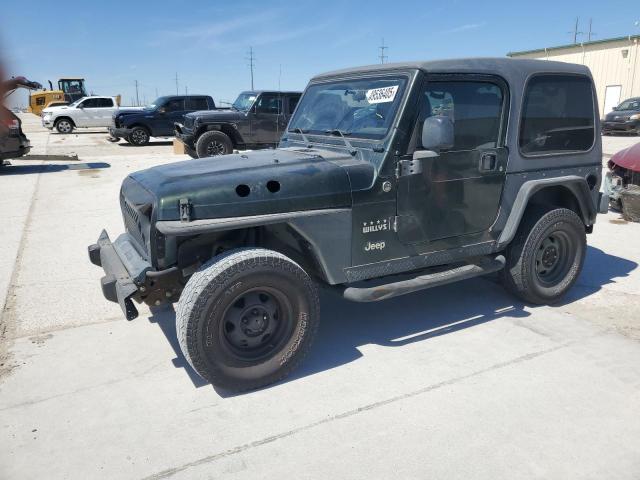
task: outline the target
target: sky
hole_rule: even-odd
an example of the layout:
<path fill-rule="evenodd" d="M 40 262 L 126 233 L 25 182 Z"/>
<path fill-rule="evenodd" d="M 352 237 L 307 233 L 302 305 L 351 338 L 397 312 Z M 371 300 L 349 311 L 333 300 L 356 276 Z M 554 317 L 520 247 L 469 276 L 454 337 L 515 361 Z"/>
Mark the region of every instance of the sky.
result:
<path fill-rule="evenodd" d="M 40 0 L 28 0 L 23 2 L 7 1 L 0 7 L 0 59 L 10 75 L 22 75 L 45 84 L 62 76 L 80 76 L 86 79 L 88 89 L 98 95 L 123 95 L 123 105 L 135 101 L 135 80 L 139 85 L 139 100 L 149 103 L 158 95 L 176 94 L 176 72 L 179 92 L 209 94 L 216 100 L 232 101 L 238 93 L 251 87 L 248 51 L 252 46 L 255 56 L 254 85 L 258 89 L 302 90 L 310 78 L 316 74 L 340 68 L 379 63 L 379 47 L 383 39 L 388 62 L 479 56 L 503 56 L 510 52 L 572 43 L 575 18 L 580 17 L 580 31 L 588 31 L 589 17 L 593 19 L 594 40 L 640 33 L 640 11 L 636 1 L 618 0 L 547 1 L 416 0 L 320 1 L 296 0 L 253 1 L 243 0 L 135 1 L 91 1 L 63 3 Z M 26 96 L 22 94 L 13 98 L 12 104 L 24 104 Z M 586 40 L 586 35 L 579 35 L 578 40 Z"/>

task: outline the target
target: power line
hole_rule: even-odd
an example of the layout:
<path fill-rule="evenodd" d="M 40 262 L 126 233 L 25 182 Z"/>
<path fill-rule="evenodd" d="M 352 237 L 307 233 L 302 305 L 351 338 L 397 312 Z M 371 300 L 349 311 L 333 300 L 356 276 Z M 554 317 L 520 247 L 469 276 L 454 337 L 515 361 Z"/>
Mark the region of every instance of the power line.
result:
<path fill-rule="evenodd" d="M 249 62 L 248 65 L 250 67 L 251 79 L 251 90 L 254 90 L 254 73 L 255 59 L 253 49 L 251 46 L 249 49 L 247 60 Z"/>
<path fill-rule="evenodd" d="M 387 57 L 389 56 L 385 55 L 385 50 L 389 49 L 388 48 L 388 47 L 384 45 L 384 38 L 382 38 L 382 42 L 381 46 L 378 47 L 380 51 L 379 57 L 380 59 L 380 63 L 383 64 L 385 63 L 385 59 L 389 58 Z"/>

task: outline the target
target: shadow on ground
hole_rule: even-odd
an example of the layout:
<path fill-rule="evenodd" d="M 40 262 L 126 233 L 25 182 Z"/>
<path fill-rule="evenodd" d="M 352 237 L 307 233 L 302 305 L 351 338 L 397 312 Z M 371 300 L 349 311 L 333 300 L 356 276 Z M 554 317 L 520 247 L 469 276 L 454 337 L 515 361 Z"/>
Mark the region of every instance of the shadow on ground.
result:
<path fill-rule="evenodd" d="M 357 303 L 346 301 L 333 291 L 326 289 L 321 292 L 321 322 L 319 332 L 310 354 L 296 371 L 281 383 L 288 382 L 347 364 L 361 357 L 360 346 L 374 344 L 389 347 L 398 347 L 452 333 L 504 317 L 523 318 L 531 315 L 524 308 L 524 304 L 505 292 L 500 284 L 488 278 L 478 278 L 415 293 L 378 303 Z M 569 293 L 562 305 L 579 300 L 596 292 L 617 278 L 625 277 L 637 267 L 636 263 L 604 252 L 589 246 L 584 269 L 576 286 Z M 207 385 L 188 364 L 181 352 L 176 335 L 174 310 L 170 307 L 154 310 L 148 321 L 158 324 L 174 350 L 176 357 L 173 361 L 175 368 L 184 368 L 196 388 Z M 216 388 L 217 392 L 224 398 L 235 395 Z"/>
<path fill-rule="evenodd" d="M 0 170 L 0 175 L 23 175 L 28 174 L 51 173 L 69 170 L 89 170 L 109 168 L 112 165 L 102 162 L 94 162 L 92 163 L 80 163 L 58 164 L 19 165 L 5 165 Z"/>
<path fill-rule="evenodd" d="M 150 141 L 147 145 L 139 146 L 133 145 L 129 143 L 117 143 L 118 146 L 123 147 L 144 148 L 144 146 L 169 146 L 173 145 L 173 141 Z"/>

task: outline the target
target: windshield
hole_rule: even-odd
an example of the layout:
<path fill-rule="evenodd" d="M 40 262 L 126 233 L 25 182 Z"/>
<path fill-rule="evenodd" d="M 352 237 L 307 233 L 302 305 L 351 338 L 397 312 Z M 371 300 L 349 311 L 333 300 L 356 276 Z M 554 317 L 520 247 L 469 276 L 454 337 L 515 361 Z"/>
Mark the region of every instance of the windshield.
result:
<path fill-rule="evenodd" d="M 381 139 L 385 137 L 394 120 L 407 80 L 403 77 L 390 78 L 386 77 L 343 81 L 319 84 L 308 87 L 297 108 L 289 127 L 290 132 L 298 129 L 304 133 L 327 134 L 338 130 L 342 134 L 360 138 Z"/>
<path fill-rule="evenodd" d="M 69 106 L 72 107 L 76 106 L 88 97 L 83 97 L 79 99 L 70 104 Z"/>
<path fill-rule="evenodd" d="M 151 103 L 145 106 L 144 105 L 144 110 L 155 110 L 158 106 L 164 104 L 167 98 L 168 97 L 159 97 Z"/>
<path fill-rule="evenodd" d="M 241 93 L 237 98 L 232 105 L 232 107 L 238 110 L 247 111 L 251 108 L 257 96 L 255 93 Z"/>
<path fill-rule="evenodd" d="M 628 99 L 623 102 L 619 105 L 618 105 L 616 109 L 619 110 L 640 110 L 640 99 Z"/>

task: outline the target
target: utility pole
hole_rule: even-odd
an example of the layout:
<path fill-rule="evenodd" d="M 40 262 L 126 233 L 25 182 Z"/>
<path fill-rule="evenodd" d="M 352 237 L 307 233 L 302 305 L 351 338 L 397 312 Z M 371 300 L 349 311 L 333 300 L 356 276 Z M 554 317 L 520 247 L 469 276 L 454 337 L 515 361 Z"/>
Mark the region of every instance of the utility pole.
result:
<path fill-rule="evenodd" d="M 251 46 L 249 49 L 248 55 L 249 55 L 247 59 L 249 63 L 247 64 L 250 68 L 251 78 L 251 90 L 254 90 L 254 73 L 255 59 L 253 49 Z"/>
<path fill-rule="evenodd" d="M 380 51 L 380 55 L 379 56 L 381 65 L 385 63 L 385 59 L 389 58 L 387 57 L 389 56 L 385 55 L 385 50 L 389 49 L 388 48 L 384 43 L 384 38 L 382 38 L 381 46 L 378 47 Z"/>
<path fill-rule="evenodd" d="M 590 18 L 589 21 L 588 42 L 589 40 L 589 43 L 592 39 L 592 36 L 594 36 L 598 34 L 594 32 L 592 30 L 592 18 Z"/>
<path fill-rule="evenodd" d="M 281 80 L 282 68 L 282 64 L 279 64 L 279 69 L 278 86 L 278 91 L 281 91 Z"/>
<path fill-rule="evenodd" d="M 136 106 L 138 106 L 140 105 L 139 102 L 138 83 L 138 82 L 139 81 L 135 80 L 136 98 Z"/>
<path fill-rule="evenodd" d="M 573 44 L 577 44 L 577 39 L 578 35 L 581 35 L 585 33 L 578 30 L 579 21 L 579 17 L 576 17 L 575 26 L 573 31 L 567 33 L 569 33 L 573 35 Z"/>
<path fill-rule="evenodd" d="M 185 85 L 185 95 L 188 95 L 188 87 L 189 86 Z"/>
<path fill-rule="evenodd" d="M 178 78 L 178 74 L 176 71 L 175 77 L 176 91 L 176 95 L 180 94 L 179 93 L 179 87 Z"/>

